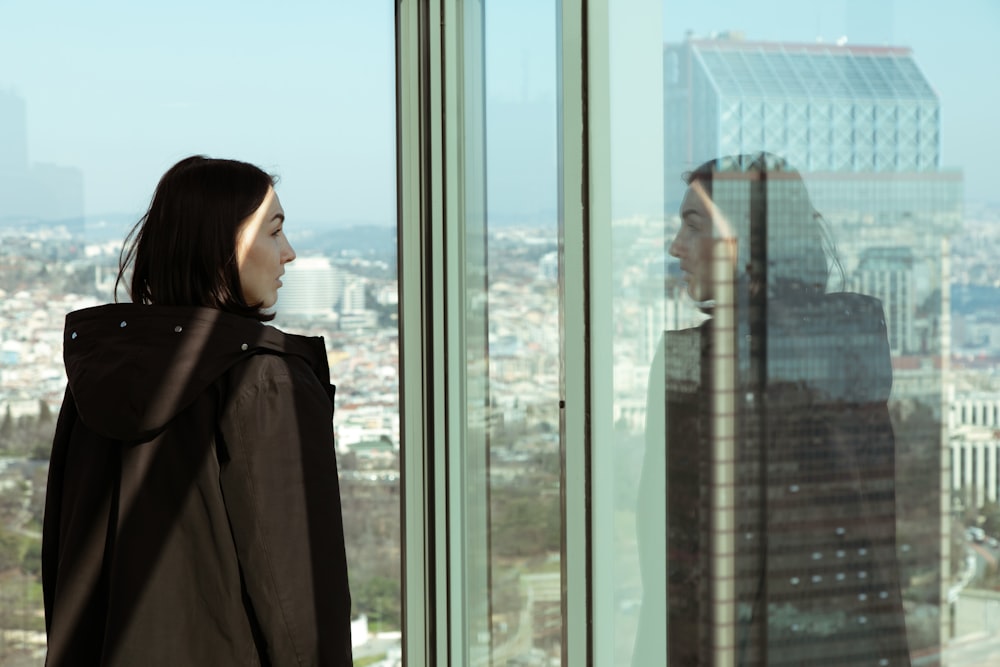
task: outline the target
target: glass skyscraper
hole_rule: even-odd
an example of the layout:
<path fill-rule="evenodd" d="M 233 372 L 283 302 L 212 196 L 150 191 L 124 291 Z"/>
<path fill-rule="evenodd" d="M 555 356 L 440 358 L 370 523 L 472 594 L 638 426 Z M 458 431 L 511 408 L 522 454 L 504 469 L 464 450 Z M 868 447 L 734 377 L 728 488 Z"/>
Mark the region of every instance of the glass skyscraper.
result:
<path fill-rule="evenodd" d="M 684 189 L 681 175 L 719 157 L 766 153 L 783 158 L 776 169 L 762 171 L 741 161 L 720 170 L 711 199 L 726 216 L 738 241 L 737 274 L 759 275 L 733 284 L 732 327 L 710 326 L 702 345 L 702 392 L 711 399 L 684 407 L 668 365 L 666 421 L 685 413 L 701 415 L 682 432 L 667 426 L 668 544 L 668 581 L 693 576 L 700 581 L 698 610 L 671 608 L 670 619 L 696 616 L 699 659 L 735 657 L 737 664 L 909 664 L 906 653 L 934 661 L 949 628 L 950 482 L 945 395 L 949 358 L 948 239 L 962 224 L 962 175 L 941 167 L 940 103 L 907 48 L 750 42 L 737 33 L 664 46 L 664 173 L 667 214 L 673 213 Z M 798 170 L 808 189 L 808 200 L 828 233 L 826 294 L 820 299 L 794 297 L 777 283 L 786 257 L 807 257 L 811 243 L 794 220 L 796 185 L 781 170 Z M 683 332 L 668 332 L 665 355 L 683 354 Z M 697 460 L 684 453 L 693 430 L 703 432 Z M 675 652 L 681 632 L 696 633 L 680 626 L 667 639 L 675 661 L 691 658 Z M 692 531 L 695 548 L 684 544 L 684 531 Z M 705 306 L 717 322 L 720 303 Z"/>

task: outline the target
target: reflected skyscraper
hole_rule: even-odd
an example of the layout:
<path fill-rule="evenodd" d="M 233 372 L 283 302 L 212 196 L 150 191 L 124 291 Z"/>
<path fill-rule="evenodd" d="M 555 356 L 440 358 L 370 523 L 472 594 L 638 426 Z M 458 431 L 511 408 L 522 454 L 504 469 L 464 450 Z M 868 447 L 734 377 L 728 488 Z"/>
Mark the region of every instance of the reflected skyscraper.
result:
<path fill-rule="evenodd" d="M 702 156 L 736 154 L 765 150 L 780 154 L 801 171 L 846 173 L 931 172 L 940 168 L 940 104 L 936 94 L 914 61 L 912 52 L 906 48 L 777 43 L 745 41 L 738 33 L 718 39 L 690 39 L 681 44 L 667 45 L 664 52 L 665 100 L 665 162 L 667 177 L 697 164 Z"/>
<path fill-rule="evenodd" d="M 950 476 L 943 451 L 947 443 L 945 393 L 949 348 L 947 237 L 959 229 L 962 215 L 962 175 L 941 166 L 940 101 L 908 48 L 752 42 L 735 33 L 712 39 L 691 39 L 664 47 L 664 160 L 667 215 L 675 214 L 683 189 L 680 176 L 703 162 L 722 156 L 767 151 L 781 155 L 803 175 L 814 207 L 826 221 L 843 270 L 830 272 L 829 292 L 852 290 L 878 298 L 885 312 L 884 323 L 894 366 L 892 381 L 906 385 L 908 368 L 920 368 L 920 394 L 886 394 L 895 436 L 895 463 L 872 479 L 871 494 L 894 488 L 895 500 L 865 500 L 879 521 L 895 516 L 900 583 L 907 617 L 906 638 L 914 655 L 935 656 L 948 633 L 947 578 L 950 569 L 948 504 Z M 842 549 L 793 555 L 786 548 L 784 582 L 764 586 L 757 607 L 768 610 L 771 622 L 757 629 L 768 664 L 779 664 L 795 641 L 793 635 L 810 624 L 814 644 L 837 614 L 852 614 L 846 607 L 804 614 L 786 586 L 828 586 L 838 571 L 792 572 L 786 567 L 800 557 L 835 557 Z M 816 531 L 827 518 L 786 498 L 794 485 L 786 480 L 807 473 L 801 462 L 756 478 L 760 486 L 751 496 L 765 499 L 763 513 L 777 541 L 784 526 Z M 782 339 L 800 347 L 787 352 L 810 373 L 823 373 L 832 353 L 860 335 L 846 329 L 805 336 L 786 331 Z M 752 590 L 756 571 L 737 556 L 735 592 Z M 711 614 L 702 609 L 701 622 L 723 628 L 729 612 L 717 599 Z M 765 383 L 780 378 L 783 351 L 768 351 Z M 756 552 L 761 571 L 774 572 L 781 557 L 773 548 Z M 701 528 L 712 547 L 737 537 L 714 532 L 711 521 Z M 777 337 L 777 313 L 769 311 L 764 332 Z M 823 480 L 821 466 L 807 472 L 833 490 L 838 480 Z M 769 221 L 779 213 L 766 209 L 756 213 Z M 781 519 L 774 524 L 772 508 L 781 506 Z M 776 453 L 798 445 L 778 442 Z M 856 388 L 832 393 L 840 397 L 852 395 Z"/>
<path fill-rule="evenodd" d="M 863 250 L 855 276 L 855 290 L 879 298 L 885 307 L 890 350 L 895 355 L 918 352 L 914 331 L 914 318 L 916 311 L 914 292 L 913 257 L 909 247 L 897 247 L 885 248 L 877 247 Z"/>

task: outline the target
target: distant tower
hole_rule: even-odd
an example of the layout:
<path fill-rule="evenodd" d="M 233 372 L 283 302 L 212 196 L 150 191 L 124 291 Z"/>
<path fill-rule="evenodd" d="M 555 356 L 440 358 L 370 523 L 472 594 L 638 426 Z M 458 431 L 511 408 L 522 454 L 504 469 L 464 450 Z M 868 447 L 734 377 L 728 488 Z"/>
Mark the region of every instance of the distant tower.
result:
<path fill-rule="evenodd" d="M 341 313 L 360 312 L 367 309 L 366 290 L 366 284 L 364 280 L 358 277 L 348 280 L 344 286 L 343 296 L 341 304 Z"/>
<path fill-rule="evenodd" d="M 28 178 L 27 136 L 25 104 L 23 99 L 10 92 L 0 90 L 0 156 L 0 218 L 23 214 L 24 194 Z"/>
<path fill-rule="evenodd" d="M 0 219 L 24 218 L 46 220 L 73 220 L 81 218 L 84 213 L 83 172 L 78 168 L 52 164 L 38 163 L 29 164 L 28 157 L 26 107 L 24 100 L 13 93 L 0 90 Z"/>
<path fill-rule="evenodd" d="M 336 270 L 325 257 L 304 257 L 287 264 L 285 274 L 282 279 L 283 287 L 279 292 L 278 311 L 283 316 L 322 316 L 332 314 L 337 300 L 336 285 Z"/>
<path fill-rule="evenodd" d="M 544 255 L 539 259 L 538 266 L 538 280 L 554 282 L 558 279 L 558 253 L 551 252 Z"/>
<path fill-rule="evenodd" d="M 890 350 L 893 355 L 898 355 L 916 352 L 917 347 L 914 335 L 914 318 L 916 307 L 914 292 L 913 253 L 908 247 L 892 247 L 888 248 L 869 248 L 862 251 L 858 268 L 855 275 L 856 291 L 874 296 L 882 302 L 885 313 Z"/>

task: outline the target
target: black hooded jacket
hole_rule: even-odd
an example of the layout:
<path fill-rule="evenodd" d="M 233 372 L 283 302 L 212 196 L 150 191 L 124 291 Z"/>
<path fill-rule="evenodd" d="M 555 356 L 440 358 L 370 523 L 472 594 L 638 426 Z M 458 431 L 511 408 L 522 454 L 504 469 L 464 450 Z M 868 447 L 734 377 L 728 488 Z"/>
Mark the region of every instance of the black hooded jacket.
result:
<path fill-rule="evenodd" d="M 713 383 L 713 318 L 694 329 L 665 332 L 652 365 L 647 400 L 646 448 L 638 494 L 637 525 L 644 595 L 633 662 L 636 667 L 663 664 L 686 666 L 711 664 L 715 628 L 733 629 L 736 665 L 910 665 L 896 546 L 895 443 L 887 403 L 892 383 L 892 369 L 882 304 L 872 297 L 851 293 L 832 293 L 804 300 L 776 299 L 769 303 L 766 336 L 766 381 L 750 378 L 745 332 L 733 329 L 734 363 L 740 378 L 739 390 L 717 391 Z M 713 404 L 731 406 L 733 478 L 730 482 L 733 524 L 714 525 L 709 495 L 715 482 L 711 461 Z M 725 616 L 715 617 L 711 557 L 718 552 L 732 554 L 736 600 Z"/>
<path fill-rule="evenodd" d="M 211 309 L 115 304 L 70 313 L 66 321 L 64 357 L 69 384 L 58 422 L 51 456 L 43 532 L 43 579 L 49 665 L 351 665 L 350 600 L 332 422 L 334 394 L 322 339 L 289 335 L 255 320 Z"/>

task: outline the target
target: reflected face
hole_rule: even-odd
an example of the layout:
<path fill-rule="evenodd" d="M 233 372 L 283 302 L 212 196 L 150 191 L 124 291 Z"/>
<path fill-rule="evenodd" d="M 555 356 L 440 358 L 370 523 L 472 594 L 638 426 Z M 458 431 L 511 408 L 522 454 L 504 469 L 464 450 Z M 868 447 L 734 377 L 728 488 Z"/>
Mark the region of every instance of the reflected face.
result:
<path fill-rule="evenodd" d="M 670 254 L 680 260 L 680 265 L 686 280 L 689 295 L 696 301 L 705 301 L 712 298 L 710 278 L 713 234 L 712 202 L 699 181 L 693 181 L 687 191 L 680 207 L 681 227 L 669 248 Z"/>
<path fill-rule="evenodd" d="M 282 285 L 280 278 L 284 271 L 284 265 L 295 259 L 295 253 L 285 236 L 283 228 L 285 218 L 283 209 L 273 188 L 269 188 L 267 194 L 259 208 L 242 223 L 237 240 L 237 261 L 241 286 L 246 302 L 251 305 L 257 304 L 265 308 L 273 306 L 277 300 L 277 291 Z"/>

